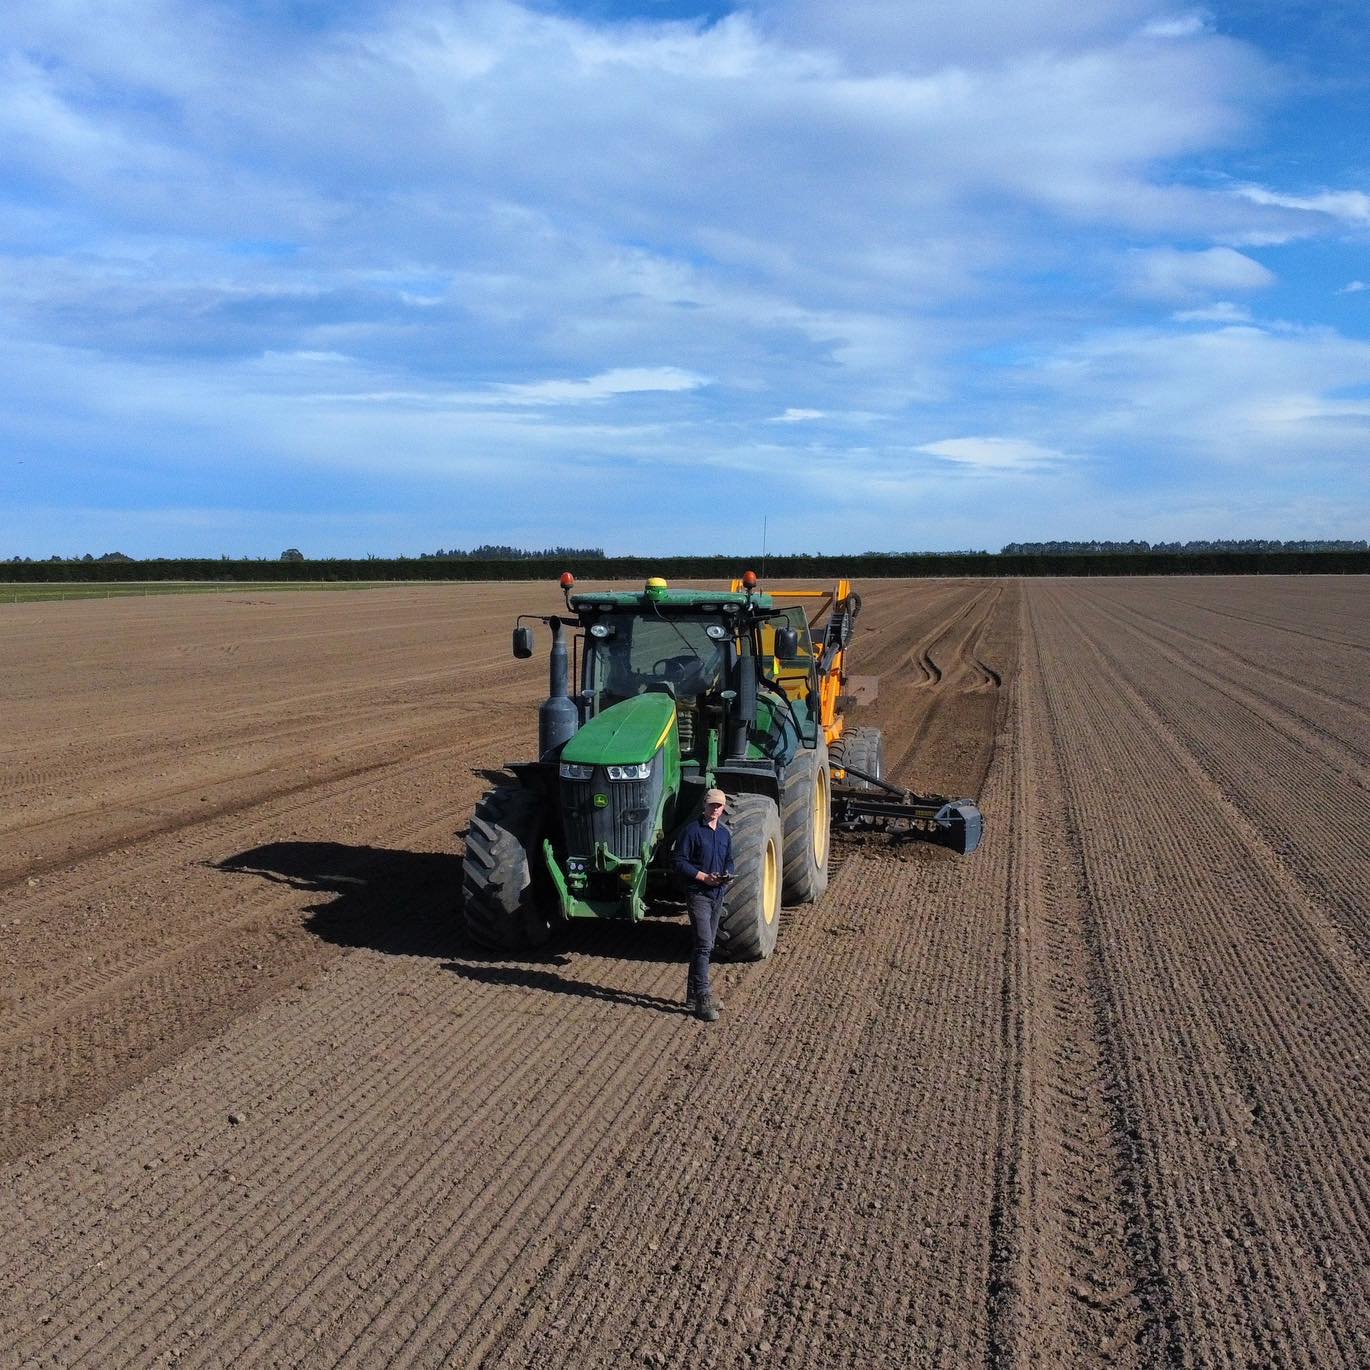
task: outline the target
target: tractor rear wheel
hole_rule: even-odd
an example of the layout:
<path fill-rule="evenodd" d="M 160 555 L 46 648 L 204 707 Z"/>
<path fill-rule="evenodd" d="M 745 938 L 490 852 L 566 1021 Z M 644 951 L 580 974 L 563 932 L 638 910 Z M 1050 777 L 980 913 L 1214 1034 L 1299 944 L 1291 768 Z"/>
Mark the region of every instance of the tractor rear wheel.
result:
<path fill-rule="evenodd" d="M 831 762 L 833 768 L 844 769 L 846 764 L 878 779 L 884 779 L 884 746 L 882 733 L 878 728 L 862 727 L 846 730 L 834 745 Z M 860 791 L 873 791 L 879 788 L 850 775 L 844 782 L 848 788 Z"/>
<path fill-rule="evenodd" d="M 731 832 L 735 877 L 726 890 L 718 932 L 717 949 L 721 959 L 743 961 L 767 959 L 774 950 L 778 936 L 783 882 L 783 834 L 779 810 L 774 801 L 763 795 L 741 794 L 729 797 L 728 825 Z"/>
<path fill-rule="evenodd" d="M 542 810 L 538 795 L 519 786 L 508 785 L 491 789 L 477 804 L 469 826 L 463 863 L 464 923 L 467 934 L 478 945 L 495 951 L 522 952 L 543 945 L 550 935 L 550 923 L 546 911 L 550 894 L 541 852 Z"/>
<path fill-rule="evenodd" d="M 787 768 L 782 793 L 783 859 L 783 900 L 788 905 L 807 903 L 820 897 L 827 888 L 831 814 L 830 768 L 826 744 L 821 738 L 816 749 L 801 748 Z"/>

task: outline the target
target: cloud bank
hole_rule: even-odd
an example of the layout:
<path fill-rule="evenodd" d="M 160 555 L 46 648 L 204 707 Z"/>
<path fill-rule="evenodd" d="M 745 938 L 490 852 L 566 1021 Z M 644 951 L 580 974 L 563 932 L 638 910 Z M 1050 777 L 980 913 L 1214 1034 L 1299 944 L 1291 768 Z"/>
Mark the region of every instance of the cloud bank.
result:
<path fill-rule="evenodd" d="M 495 541 L 597 542 L 618 550 L 686 550 L 745 537 L 701 478 L 763 477 L 773 542 L 855 548 L 985 544 L 1036 536 L 1178 535 L 1189 508 L 1217 509 L 1211 533 L 1337 534 L 1366 516 L 1358 387 L 1370 378 L 1354 320 L 1320 313 L 1348 280 L 1334 247 L 1370 225 L 1367 190 L 1326 177 L 1286 186 L 1263 120 L 1291 90 L 1277 51 L 1233 35 L 1205 13 L 1133 0 L 911 7 L 903 3 L 762 3 L 696 21 L 489 0 L 351 4 L 312 12 L 173 0 L 16 0 L 0 19 L 0 470 L 0 553 L 59 551 L 64 500 L 107 512 L 113 546 L 125 511 L 140 510 L 137 552 L 187 552 L 207 525 L 175 511 L 224 509 L 221 550 L 253 551 L 234 512 L 248 505 L 319 530 L 338 553 Z M 1336 474 L 1342 495 L 1318 527 L 1266 524 L 1282 495 L 1308 518 L 1307 483 Z M 1247 462 L 1262 486 L 1232 493 L 1232 467 Z M 599 486 L 614 489 L 622 513 L 606 526 Z"/>

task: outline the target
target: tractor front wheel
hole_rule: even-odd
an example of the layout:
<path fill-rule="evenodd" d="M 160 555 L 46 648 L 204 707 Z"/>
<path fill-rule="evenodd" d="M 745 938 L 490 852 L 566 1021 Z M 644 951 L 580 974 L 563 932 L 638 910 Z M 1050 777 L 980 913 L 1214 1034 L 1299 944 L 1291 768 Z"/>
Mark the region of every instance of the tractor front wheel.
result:
<path fill-rule="evenodd" d="M 740 794 L 729 798 L 728 825 L 731 831 L 734 879 L 727 888 L 718 932 L 717 949 L 721 959 L 743 961 L 767 959 L 773 951 L 778 938 L 783 879 L 783 834 L 779 810 L 774 801 L 764 795 Z"/>
<path fill-rule="evenodd" d="M 550 896 L 541 847 L 542 813 L 538 795 L 522 787 L 509 785 L 490 790 L 477 804 L 468 831 L 463 865 L 464 925 L 470 940 L 490 950 L 516 953 L 533 949 L 547 942 L 551 928 L 547 912 Z"/>
<path fill-rule="evenodd" d="M 788 905 L 807 903 L 819 898 L 827 888 L 831 817 L 830 770 L 826 744 L 821 738 L 816 749 L 801 748 L 786 770 L 782 798 L 783 850 L 783 900 Z"/>

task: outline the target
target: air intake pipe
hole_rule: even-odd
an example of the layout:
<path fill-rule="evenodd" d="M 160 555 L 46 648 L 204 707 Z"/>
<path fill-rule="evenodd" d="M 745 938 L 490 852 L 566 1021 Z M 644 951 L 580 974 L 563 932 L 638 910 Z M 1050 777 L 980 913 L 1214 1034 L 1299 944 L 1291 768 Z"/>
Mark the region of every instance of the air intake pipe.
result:
<path fill-rule="evenodd" d="M 553 638 L 549 667 L 549 697 L 539 706 L 539 756 L 542 761 L 555 760 L 565 744 L 579 728 L 579 712 L 569 693 L 569 657 L 562 620 L 554 617 L 550 622 Z"/>
<path fill-rule="evenodd" d="M 729 756 L 736 759 L 746 759 L 749 732 L 756 719 L 758 687 L 757 678 L 757 660 L 755 656 L 748 654 L 737 658 L 736 675 L 737 682 L 736 697 L 729 748 Z"/>

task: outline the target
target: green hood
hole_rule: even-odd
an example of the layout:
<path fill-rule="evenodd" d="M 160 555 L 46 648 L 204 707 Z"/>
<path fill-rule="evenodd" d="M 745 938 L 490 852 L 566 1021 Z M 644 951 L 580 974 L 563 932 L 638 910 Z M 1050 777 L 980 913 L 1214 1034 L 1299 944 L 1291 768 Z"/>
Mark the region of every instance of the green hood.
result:
<path fill-rule="evenodd" d="M 675 722 L 675 700 L 663 693 L 647 693 L 611 706 L 582 726 L 566 745 L 561 754 L 561 761 L 586 765 L 630 765 L 650 761 L 669 736 Z"/>

